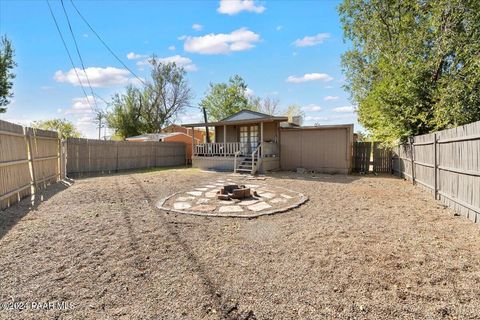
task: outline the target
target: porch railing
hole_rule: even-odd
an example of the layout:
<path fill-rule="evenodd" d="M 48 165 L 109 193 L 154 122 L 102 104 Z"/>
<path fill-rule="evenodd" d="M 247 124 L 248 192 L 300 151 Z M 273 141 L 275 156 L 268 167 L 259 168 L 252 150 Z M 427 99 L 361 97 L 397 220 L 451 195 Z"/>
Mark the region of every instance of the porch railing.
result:
<path fill-rule="evenodd" d="M 199 144 L 195 145 L 194 151 L 194 155 L 199 156 L 234 156 L 235 152 L 241 151 L 241 144 L 238 142 L 229 142 L 225 143 L 207 143 Z"/>
<path fill-rule="evenodd" d="M 240 155 L 251 155 L 252 151 L 248 143 L 232 142 L 225 143 L 208 143 L 196 144 L 193 151 L 193 156 L 235 156 L 235 154 Z M 274 143 L 267 143 L 265 142 L 261 145 L 264 150 L 263 154 L 268 157 L 273 156 L 278 156 L 278 144 Z"/>

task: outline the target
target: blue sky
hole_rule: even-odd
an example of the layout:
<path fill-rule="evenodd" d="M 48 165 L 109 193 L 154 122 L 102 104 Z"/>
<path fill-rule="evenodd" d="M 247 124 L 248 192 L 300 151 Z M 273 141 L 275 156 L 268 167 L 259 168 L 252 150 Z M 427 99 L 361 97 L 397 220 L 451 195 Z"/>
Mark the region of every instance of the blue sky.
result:
<path fill-rule="evenodd" d="M 355 123 L 355 131 L 360 129 L 347 92 L 342 88 L 344 78 L 341 72 L 340 56 L 349 46 L 343 42 L 341 27 L 336 9 L 339 1 L 104 1 L 78 1 L 74 3 L 95 30 L 130 69 L 143 78 L 148 78 L 149 72 L 142 62 L 153 53 L 167 61 L 175 61 L 188 69 L 188 78 L 195 95 L 192 105 L 197 105 L 204 95 L 210 82 L 224 82 L 235 73 L 241 75 L 256 96 L 278 98 L 282 107 L 294 104 L 302 106 L 306 114 L 305 124 Z M 8 106 L 7 113 L 0 115 L 1 119 L 26 125 L 35 120 L 61 117 L 72 120 L 86 137 L 96 137 L 91 110 L 75 76 L 45 1 L 0 1 L 0 34 L 5 34 L 11 39 L 16 51 L 17 64 L 13 103 Z M 69 0 L 63 0 L 95 93 L 108 101 L 115 92 L 122 92 L 127 84 L 138 82 L 105 48 L 76 13 Z M 50 1 L 51 5 L 76 65 L 81 67 L 60 1 Z M 178 122 L 194 122 L 200 120 L 200 112 L 189 108 L 186 113 L 179 116 Z"/>

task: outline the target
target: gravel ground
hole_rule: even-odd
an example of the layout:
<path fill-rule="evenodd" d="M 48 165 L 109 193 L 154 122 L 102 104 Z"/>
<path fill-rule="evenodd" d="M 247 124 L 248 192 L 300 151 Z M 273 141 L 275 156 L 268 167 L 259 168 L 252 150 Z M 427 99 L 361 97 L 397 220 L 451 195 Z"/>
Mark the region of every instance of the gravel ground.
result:
<path fill-rule="evenodd" d="M 156 201 L 173 193 L 185 190 L 206 180 L 228 177 L 224 174 L 182 169 L 116 175 L 78 180 L 68 189 L 59 184 L 45 191 L 44 200 L 31 211 L 26 200 L 0 214 L 0 307 L 0 319 L 372 319 L 480 319 L 480 228 L 431 199 L 430 195 L 404 181 L 390 177 L 325 175 L 315 176 L 280 172 L 269 175 L 265 182 L 303 192 L 311 200 L 293 211 L 252 219 L 211 218 L 165 213 L 155 208 Z M 69 302 L 67 310 L 50 307 L 41 302 Z M 13 300 L 21 303 L 15 306 L 23 310 L 11 310 Z"/>

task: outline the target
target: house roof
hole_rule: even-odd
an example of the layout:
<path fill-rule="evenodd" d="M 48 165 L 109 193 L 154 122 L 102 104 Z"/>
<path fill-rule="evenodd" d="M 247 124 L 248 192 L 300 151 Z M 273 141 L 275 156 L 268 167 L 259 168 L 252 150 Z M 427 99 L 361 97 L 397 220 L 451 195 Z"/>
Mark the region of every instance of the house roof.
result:
<path fill-rule="evenodd" d="M 257 123 L 259 122 L 288 121 L 288 117 L 279 117 L 266 114 L 254 111 L 244 109 L 236 113 L 217 122 L 202 123 L 182 124 L 183 127 L 193 127 L 216 126 L 223 125 L 242 124 Z"/>

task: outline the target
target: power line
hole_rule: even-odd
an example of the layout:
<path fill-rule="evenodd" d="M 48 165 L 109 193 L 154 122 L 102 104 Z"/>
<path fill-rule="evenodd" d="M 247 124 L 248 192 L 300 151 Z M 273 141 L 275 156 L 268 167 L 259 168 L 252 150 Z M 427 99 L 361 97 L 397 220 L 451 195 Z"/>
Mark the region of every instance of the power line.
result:
<path fill-rule="evenodd" d="M 78 73 L 77 68 L 76 68 L 71 55 L 67 46 L 64 38 L 62 34 L 57 21 L 54 14 L 49 2 L 49 0 L 46 0 L 49 10 L 54 22 L 61 39 L 64 47 L 66 51 L 73 69 L 80 84 L 82 90 L 85 96 L 87 102 L 91 109 L 92 107 L 88 98 L 88 94 L 86 92 Z"/>
<path fill-rule="evenodd" d="M 74 42 L 76 49 L 77 54 L 81 63 L 82 68 L 86 78 L 88 85 L 90 89 L 95 107 L 96 110 L 99 110 L 98 106 L 93 89 L 90 82 L 83 60 L 82 56 L 81 56 L 77 41 L 76 40 L 67 12 L 65 8 L 63 0 L 61 0 L 61 4 L 69 27 L 70 33 Z"/>
<path fill-rule="evenodd" d="M 106 43 L 87 21 L 75 5 L 73 1 L 74 0 L 70 0 L 72 5 L 73 6 L 80 17 L 100 41 L 106 48 L 124 68 L 128 70 L 133 76 L 139 80 L 142 84 L 147 85 L 143 79 L 142 79 L 138 76 L 120 59 Z"/>

